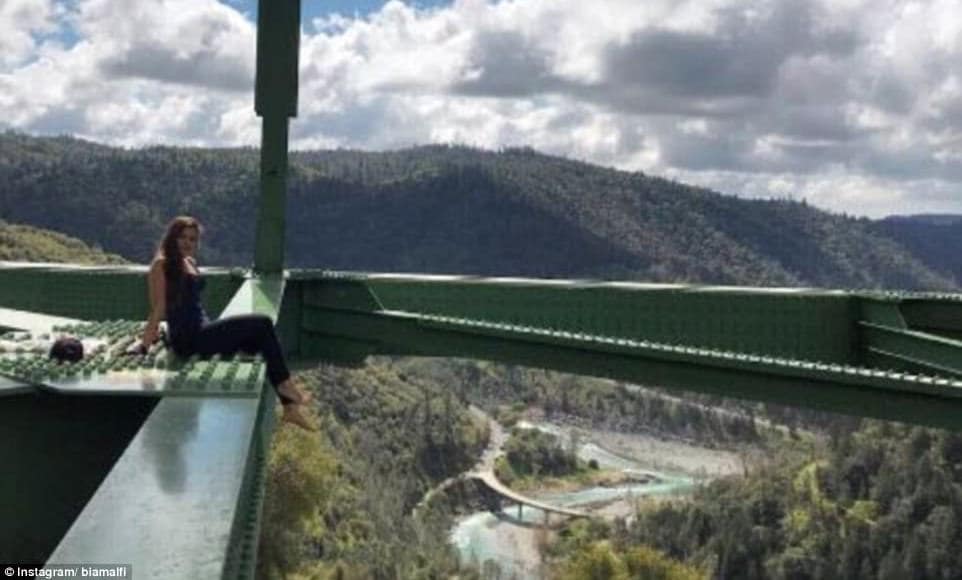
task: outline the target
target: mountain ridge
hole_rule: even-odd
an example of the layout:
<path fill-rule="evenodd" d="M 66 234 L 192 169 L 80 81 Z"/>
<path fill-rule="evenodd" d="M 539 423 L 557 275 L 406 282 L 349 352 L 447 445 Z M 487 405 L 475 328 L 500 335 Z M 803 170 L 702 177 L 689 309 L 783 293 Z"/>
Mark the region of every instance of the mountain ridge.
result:
<path fill-rule="evenodd" d="M 832 214 L 795 201 L 742 199 L 648 175 L 595 166 L 520 148 L 488 151 L 461 146 L 429 145 L 404 150 L 372 153 L 345 150 L 292 152 L 288 198 L 287 256 L 290 267 L 550 277 L 576 277 L 767 286 L 829 286 L 855 288 L 957 289 L 962 275 L 950 265 L 919 256 L 922 246 L 910 246 L 874 221 Z M 254 149 L 201 149 L 165 146 L 142 149 L 120 149 L 67 137 L 43 138 L 8 132 L 0 136 L 0 219 L 62 231 L 139 262 L 149 258 L 166 222 L 176 214 L 193 214 L 208 226 L 202 256 L 211 264 L 245 266 L 251 262 L 258 190 L 258 151 Z"/>

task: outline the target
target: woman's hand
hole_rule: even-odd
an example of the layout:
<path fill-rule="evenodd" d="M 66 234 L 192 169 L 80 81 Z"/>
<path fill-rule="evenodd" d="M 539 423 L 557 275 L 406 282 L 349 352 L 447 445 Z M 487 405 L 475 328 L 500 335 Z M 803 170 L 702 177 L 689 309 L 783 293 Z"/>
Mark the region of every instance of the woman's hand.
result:
<path fill-rule="evenodd" d="M 151 265 L 148 277 L 148 298 L 151 309 L 140 343 L 145 353 L 159 338 L 159 331 L 160 323 L 165 317 L 166 282 L 164 276 L 164 262 L 162 258 L 155 258 Z"/>

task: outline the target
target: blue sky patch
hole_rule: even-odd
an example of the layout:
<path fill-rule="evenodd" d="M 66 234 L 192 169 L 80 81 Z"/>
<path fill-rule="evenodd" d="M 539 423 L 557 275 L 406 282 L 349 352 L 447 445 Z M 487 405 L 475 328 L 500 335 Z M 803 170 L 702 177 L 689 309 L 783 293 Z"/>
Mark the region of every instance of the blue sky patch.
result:
<path fill-rule="evenodd" d="M 309 23 L 313 18 L 323 17 L 336 13 L 348 17 L 358 16 L 363 17 L 382 8 L 387 2 L 383 0 L 302 0 L 302 22 Z M 226 2 L 245 14 L 249 14 L 252 19 L 256 16 L 257 0 L 226 0 Z M 405 2 L 405 4 L 412 5 L 421 8 L 428 8 L 452 4 L 450 0 L 419 0 L 415 2 Z"/>

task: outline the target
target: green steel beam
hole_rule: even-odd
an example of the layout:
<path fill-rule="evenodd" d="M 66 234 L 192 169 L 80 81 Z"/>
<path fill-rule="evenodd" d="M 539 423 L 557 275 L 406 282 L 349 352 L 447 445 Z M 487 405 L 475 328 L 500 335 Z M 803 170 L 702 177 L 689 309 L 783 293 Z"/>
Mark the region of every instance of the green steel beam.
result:
<path fill-rule="evenodd" d="M 962 340 L 962 311 L 958 301 L 944 297 L 940 298 L 907 298 L 900 304 L 900 310 L 909 328 L 933 334 L 937 334 L 958 340 Z"/>
<path fill-rule="evenodd" d="M 962 377 L 962 342 L 922 332 L 906 330 L 879 325 L 863 321 L 859 323 L 862 334 L 863 347 L 870 352 L 883 358 L 887 357 L 892 360 L 892 364 L 931 374 L 952 377 Z"/>
<path fill-rule="evenodd" d="M 34 392 L 35 390 L 33 386 L 28 383 L 12 379 L 4 376 L 0 376 L 0 398 Z"/>
<path fill-rule="evenodd" d="M 156 400 L 139 397 L 66 397 L 37 393 L 0 398 L 0 464 L 4 465 L 0 485 L 0 561 L 28 565 L 45 563 L 58 544 L 100 486 L 156 404 Z M 141 465 L 146 474 L 155 474 L 163 466 Z M 128 489 L 128 495 L 119 503 L 130 505 L 135 489 Z M 127 521 L 127 533 L 137 528 Z M 74 562 L 93 562 L 84 557 Z"/>
<path fill-rule="evenodd" d="M 259 440 L 258 410 L 265 400 L 249 399 L 161 398 L 114 464 L 100 472 L 107 475 L 56 546 L 46 563 L 111 562 L 132 564 L 134 578 L 152 579 L 187 578 L 235 579 L 241 576 L 238 563 L 227 556 L 243 536 L 236 521 L 248 521 L 249 487 L 243 483 L 254 477 L 252 443 Z M 106 419 L 103 424 L 113 427 L 113 419 Z M 129 403 L 137 398 L 117 399 Z"/>
<path fill-rule="evenodd" d="M 236 292 L 228 304 L 221 313 L 219 317 L 257 313 L 266 315 L 276 321 L 281 308 L 285 287 L 285 280 L 281 275 L 269 276 L 252 277 L 246 280 Z"/>
<path fill-rule="evenodd" d="M 315 312 L 305 317 L 306 346 L 313 357 L 336 351 L 326 340 L 340 329 L 351 328 L 349 339 L 359 353 L 417 356 L 467 357 L 701 392 L 716 395 L 764 401 L 952 429 L 962 429 L 962 382 L 866 368 L 710 351 L 698 348 L 632 341 L 463 320 L 425 318 L 398 312 L 370 313 L 338 311 Z M 334 345 L 343 348 L 346 338 Z"/>
<path fill-rule="evenodd" d="M 143 266 L 123 266 L 97 267 L 63 264 L 36 264 L 0 262 L 0 306 L 40 314 L 94 321 L 122 319 L 144 319 L 148 311 L 147 296 L 147 268 Z M 204 305 L 207 312 L 220 312 L 244 280 L 242 271 L 222 268 L 203 268 L 205 278 Z"/>
<path fill-rule="evenodd" d="M 262 392 L 245 459 L 246 463 L 243 480 L 231 528 L 231 537 L 221 577 L 225 579 L 254 579 L 261 517 L 262 515 L 269 450 L 276 420 L 274 411 L 277 399 L 273 389 L 265 388 Z M 286 288 L 286 282 L 283 275 L 252 276 L 244 283 L 221 314 L 221 317 L 242 314 L 264 314 L 277 323 L 283 305 Z"/>
<path fill-rule="evenodd" d="M 891 298 L 884 298 L 872 296 L 868 296 L 860 298 L 860 318 L 865 322 L 897 329 L 906 329 L 907 325 L 901 309 L 901 301 Z"/>
<path fill-rule="evenodd" d="M 261 194 L 256 236 L 254 270 L 259 273 L 280 273 L 284 267 L 285 213 L 288 161 L 289 118 L 297 115 L 298 61 L 300 26 L 300 0 L 259 1 L 257 40 L 257 55 L 255 111 L 263 120 L 262 130 L 260 180 Z"/>
<path fill-rule="evenodd" d="M 951 335 L 962 320 L 962 300 L 958 296 L 871 294 L 815 290 L 728 288 L 699 286 L 438 276 L 415 276 L 293 271 L 287 280 L 280 275 L 253 277 L 239 286 L 241 277 L 223 272 L 212 278 L 226 290 L 238 290 L 223 313 L 265 312 L 274 318 L 288 352 L 304 361 L 323 359 L 359 364 L 370 354 L 403 354 L 474 357 L 521 363 L 513 354 L 522 345 L 537 350 L 537 366 L 607 376 L 599 356 L 635 361 L 638 381 L 657 365 L 664 366 L 657 374 L 683 389 L 686 381 L 671 379 L 672 375 L 683 376 L 697 390 L 723 376 L 759 384 L 785 382 L 903 391 L 908 395 L 955 396 L 954 379 L 962 378 L 962 343 Z M 118 313 L 140 317 L 145 310 L 144 268 L 7 267 L 0 266 L 0 305 L 94 319 Z M 57 374 L 42 381 L 66 392 L 75 387 L 94 393 L 56 368 Z M 18 363 L 9 368 L 11 378 L 46 376 L 50 369 Z M 825 397 L 826 389 L 799 389 L 798 402 Z M 155 387 L 150 396 L 194 395 L 193 389 L 165 390 Z M 733 384 L 727 394 L 769 400 L 766 392 L 742 392 Z M 573 362 L 571 350 L 590 352 L 591 365 Z M 201 379 L 217 378 L 209 369 L 217 363 L 197 370 Z M 848 410 L 858 415 L 857 401 Z"/>
<path fill-rule="evenodd" d="M 134 336 L 142 321 L 132 320 L 57 327 L 59 332 L 109 337 L 108 361 L 94 369 L 85 366 L 101 354 L 76 364 L 55 365 L 42 354 L 20 360 L 0 357 L 0 371 L 27 378 L 27 385 L 0 378 L 0 420 L 0 457 L 16 476 L 0 483 L 0 512 L 8 516 L 0 527 L 0 552 L 7 561 L 53 564 L 94 560 L 133 563 L 138 578 L 253 578 L 268 452 L 273 429 L 276 398 L 272 389 L 262 389 L 263 363 L 233 360 L 173 361 L 174 366 L 117 355 Z M 261 313 L 276 319 L 281 307 L 285 283 L 281 276 L 247 278 L 220 315 Z M 113 435 L 117 445 L 91 444 L 92 436 L 102 432 L 84 424 L 92 419 Z M 170 386 L 146 379 L 176 368 L 185 378 Z M 94 403 L 103 413 L 82 411 Z M 36 493 L 20 494 L 20 487 L 35 489 Z M 123 417 L 104 421 L 102 413 Z M 122 411 L 128 408 L 140 410 L 136 416 Z M 57 480 L 39 485 L 36 478 Z M 59 439 L 72 439 L 77 445 L 68 445 Z M 109 392 L 127 396 L 97 396 Z M 40 427 L 23 429 L 29 423 Z"/>
<path fill-rule="evenodd" d="M 339 274 L 293 271 L 290 281 L 304 280 L 303 306 L 334 309 L 389 310 L 577 332 L 591 335 L 642 339 L 658 343 L 691 345 L 703 348 L 836 363 L 851 363 L 858 360 L 857 337 L 852 321 L 858 318 L 859 303 L 849 293 L 830 291 L 765 290 L 678 285 L 659 285 L 579 281 L 416 276 Z"/>
<path fill-rule="evenodd" d="M 50 333 L 55 327 L 81 323 L 78 319 L 54 316 L 27 311 L 4 308 L 0 308 L 0 330 L 22 330 L 35 334 Z"/>
<path fill-rule="evenodd" d="M 304 359 L 321 358 L 359 365 L 371 354 L 470 357 L 731 396 L 962 430 L 962 342 L 908 328 L 900 309 L 904 300 L 924 300 L 944 314 L 961 315 L 962 303 L 958 296 L 919 298 L 817 290 L 765 289 L 590 282 L 306 272 L 291 272 L 301 322 L 297 354 Z"/>

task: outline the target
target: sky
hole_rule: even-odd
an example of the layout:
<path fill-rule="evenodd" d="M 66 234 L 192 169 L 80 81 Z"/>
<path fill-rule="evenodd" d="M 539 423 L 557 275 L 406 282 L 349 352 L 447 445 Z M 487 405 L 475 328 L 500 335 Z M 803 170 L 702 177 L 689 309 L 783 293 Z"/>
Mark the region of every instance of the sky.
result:
<path fill-rule="evenodd" d="M 290 128 L 295 149 L 342 148 L 382 150 L 432 143 L 464 144 L 489 149 L 526 145 L 550 154 L 669 178 L 739 196 L 798 199 L 832 211 L 869 216 L 962 211 L 962 0 L 901 1 L 879 0 L 426 0 L 415 2 L 363 0 L 303 0 L 299 111 Z M 0 0 L 0 128 L 40 135 L 67 134 L 128 148 L 161 144 L 204 146 L 258 145 L 261 126 L 253 111 L 256 9 L 254 0 Z"/>

